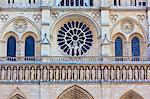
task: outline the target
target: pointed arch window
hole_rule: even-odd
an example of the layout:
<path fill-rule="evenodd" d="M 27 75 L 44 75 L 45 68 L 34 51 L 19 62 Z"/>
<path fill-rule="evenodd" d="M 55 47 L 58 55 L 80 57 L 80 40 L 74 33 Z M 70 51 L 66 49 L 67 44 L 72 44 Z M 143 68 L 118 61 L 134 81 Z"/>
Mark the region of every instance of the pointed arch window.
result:
<path fill-rule="evenodd" d="M 135 36 L 132 40 L 132 56 L 140 56 L 140 40 L 136 37 Z"/>
<path fill-rule="evenodd" d="M 122 40 L 119 36 L 115 41 L 115 56 L 120 57 L 124 56 L 123 55 L 123 47 Z"/>
<path fill-rule="evenodd" d="M 35 41 L 33 37 L 30 36 L 26 38 L 25 45 L 25 55 L 26 57 L 30 57 L 35 56 Z"/>
<path fill-rule="evenodd" d="M 7 43 L 7 57 L 16 57 L 16 39 L 12 36 L 8 38 Z"/>

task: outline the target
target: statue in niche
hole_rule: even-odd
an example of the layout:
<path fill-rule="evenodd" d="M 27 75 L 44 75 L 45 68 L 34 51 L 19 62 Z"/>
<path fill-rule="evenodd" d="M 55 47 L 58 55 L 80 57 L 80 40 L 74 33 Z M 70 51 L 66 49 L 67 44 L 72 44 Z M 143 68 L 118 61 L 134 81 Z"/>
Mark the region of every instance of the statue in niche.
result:
<path fill-rule="evenodd" d="M 17 67 L 13 68 L 13 74 L 12 72 L 13 76 L 13 80 L 17 80 L 17 68 L 15 68 Z"/>
<path fill-rule="evenodd" d="M 78 78 L 78 72 L 77 67 L 74 67 L 73 72 L 73 76 L 74 76 L 73 80 L 77 80 Z"/>
<path fill-rule="evenodd" d="M 19 79 L 17 80 L 23 80 L 23 71 L 22 67 L 21 68 L 20 67 L 18 72 L 19 76 Z"/>
<path fill-rule="evenodd" d="M 79 71 L 80 75 L 80 80 L 84 80 L 84 71 L 83 67 L 80 67 L 80 73 Z"/>
<path fill-rule="evenodd" d="M 59 80 L 60 74 L 59 76 L 60 72 L 59 67 L 56 67 L 55 72 L 55 80 Z"/>
<path fill-rule="evenodd" d="M 1 73 L 1 80 L 5 80 L 5 70 L 2 66 Z"/>
<path fill-rule="evenodd" d="M 26 67 L 25 70 L 25 80 L 29 80 L 29 67 Z"/>
<path fill-rule="evenodd" d="M 144 67 L 141 67 L 139 75 L 141 80 L 144 80 L 145 78 L 145 74 Z"/>
<path fill-rule="evenodd" d="M 72 70 L 70 66 L 67 70 L 68 70 L 68 76 L 67 74 L 68 80 L 70 80 L 72 79 Z"/>
<path fill-rule="evenodd" d="M 47 79 L 47 68 L 45 66 L 43 69 L 43 74 L 42 72 L 43 76 L 43 80 L 46 81 Z"/>
<path fill-rule="evenodd" d="M 54 76 L 53 78 L 54 74 L 52 66 L 49 71 L 49 74 L 50 80 L 54 80 Z"/>
<path fill-rule="evenodd" d="M 36 73 L 37 76 L 37 80 L 40 80 L 40 75 L 41 77 L 40 71 L 40 67 L 37 67 L 37 73 L 36 71 L 37 75 Z"/>
<path fill-rule="evenodd" d="M 135 67 L 134 72 L 135 81 L 136 80 L 140 79 L 139 78 L 138 76 L 139 72 L 138 74 L 139 70 L 138 72 L 138 67 Z"/>
<path fill-rule="evenodd" d="M 132 78 L 133 76 L 132 72 L 133 74 L 132 67 L 129 67 L 128 73 L 129 77 L 128 76 L 129 80 L 130 80 L 134 79 Z"/>
<path fill-rule="evenodd" d="M 62 80 L 65 80 L 66 78 L 66 71 L 64 66 L 61 71 Z"/>
<path fill-rule="evenodd" d="M 35 72 L 34 67 L 31 67 L 30 72 L 31 72 L 30 75 L 31 79 L 30 77 L 31 80 L 35 80 Z"/>
<path fill-rule="evenodd" d="M 7 80 L 11 80 L 11 67 L 8 67 L 7 70 Z"/>
<path fill-rule="evenodd" d="M 90 68 L 88 67 L 86 67 L 86 80 L 90 80 Z"/>
<path fill-rule="evenodd" d="M 97 71 L 98 79 L 99 80 L 101 80 L 101 72 L 102 74 L 101 69 L 99 66 Z"/>
<path fill-rule="evenodd" d="M 116 76 L 117 80 L 120 80 L 120 71 L 119 67 L 116 67 L 116 74 L 117 78 Z"/>
<path fill-rule="evenodd" d="M 123 78 L 122 76 L 123 79 L 121 80 L 126 80 L 127 76 L 126 78 L 127 73 L 126 72 L 126 68 L 124 66 L 122 72 Z"/>
<path fill-rule="evenodd" d="M 95 67 L 92 67 L 92 80 L 96 80 L 96 71 Z"/>

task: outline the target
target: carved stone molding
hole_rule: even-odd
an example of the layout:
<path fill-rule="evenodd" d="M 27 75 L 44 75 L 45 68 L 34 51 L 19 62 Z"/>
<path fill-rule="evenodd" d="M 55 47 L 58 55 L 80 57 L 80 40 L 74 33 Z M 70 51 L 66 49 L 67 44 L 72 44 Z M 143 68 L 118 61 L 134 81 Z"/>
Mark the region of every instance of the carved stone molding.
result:
<path fill-rule="evenodd" d="M 117 21 L 118 17 L 118 15 L 116 14 L 112 15 L 110 15 L 110 17 L 113 22 Z"/>
<path fill-rule="evenodd" d="M 133 22 L 131 21 L 133 20 L 126 19 L 122 21 L 120 25 L 121 31 L 124 33 L 128 33 L 126 34 L 133 32 L 135 27 Z"/>
<path fill-rule="evenodd" d="M 1 13 L 0 18 L 4 24 L 7 20 L 8 20 L 9 16 L 8 14 L 2 14 Z"/>
<path fill-rule="evenodd" d="M 51 12 L 52 19 L 55 20 L 58 18 L 59 14 L 58 12 Z"/>
<path fill-rule="evenodd" d="M 33 17 L 34 20 L 37 24 L 41 19 L 42 18 L 41 14 L 34 14 Z"/>
<path fill-rule="evenodd" d="M 14 23 L 14 25 L 13 26 L 15 31 L 19 33 L 22 33 L 26 31 L 27 29 L 27 25 L 28 27 L 26 20 L 22 19 L 17 19 Z"/>
<path fill-rule="evenodd" d="M 94 12 L 93 11 L 92 16 L 95 20 L 98 20 L 99 16 L 100 16 L 99 13 L 100 12 Z"/>
<path fill-rule="evenodd" d="M 141 22 L 143 22 L 144 18 L 145 20 L 145 15 L 142 14 L 140 15 L 141 14 L 137 15 L 137 19 Z"/>

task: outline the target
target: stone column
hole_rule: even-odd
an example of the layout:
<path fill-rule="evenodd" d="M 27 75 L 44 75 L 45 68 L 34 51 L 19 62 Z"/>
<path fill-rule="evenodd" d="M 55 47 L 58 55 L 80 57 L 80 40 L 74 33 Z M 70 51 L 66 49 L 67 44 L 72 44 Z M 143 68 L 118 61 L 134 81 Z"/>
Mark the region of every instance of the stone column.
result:
<path fill-rule="evenodd" d="M 101 34 L 102 38 L 101 36 L 101 42 L 104 43 L 110 43 L 107 41 L 111 41 L 108 39 L 110 38 L 109 27 L 109 21 L 110 23 L 109 19 L 110 21 L 109 15 L 110 17 L 109 12 L 109 10 L 105 9 L 106 10 L 102 10 L 101 13 Z M 105 56 L 110 56 L 110 49 L 111 49 L 109 44 L 102 44 L 101 48 L 102 46 L 102 55 Z"/>
<path fill-rule="evenodd" d="M 41 45 L 41 56 L 48 56 L 50 51 L 49 48 L 50 50 L 50 9 L 46 8 L 48 7 L 43 7 L 42 12 L 42 31 L 41 36 L 42 34 Z"/>

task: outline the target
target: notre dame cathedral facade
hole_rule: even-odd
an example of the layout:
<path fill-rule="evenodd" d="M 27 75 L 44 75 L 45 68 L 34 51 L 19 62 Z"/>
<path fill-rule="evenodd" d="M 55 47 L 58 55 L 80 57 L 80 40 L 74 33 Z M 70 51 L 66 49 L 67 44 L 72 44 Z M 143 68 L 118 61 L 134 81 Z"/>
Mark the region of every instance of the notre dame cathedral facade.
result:
<path fill-rule="evenodd" d="M 0 0 L 0 99 L 150 99 L 150 24 L 150 0 Z"/>

